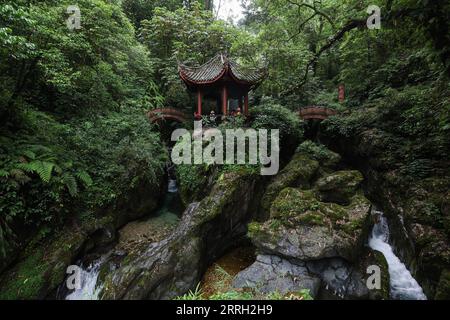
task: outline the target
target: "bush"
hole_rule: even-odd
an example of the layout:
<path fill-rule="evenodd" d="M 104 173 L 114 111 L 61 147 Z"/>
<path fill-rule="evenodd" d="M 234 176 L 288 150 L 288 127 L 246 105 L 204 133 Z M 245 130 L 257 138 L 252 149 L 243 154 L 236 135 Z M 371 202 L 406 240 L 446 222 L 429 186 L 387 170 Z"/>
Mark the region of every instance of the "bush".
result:
<path fill-rule="evenodd" d="M 70 213 L 94 212 L 100 208 L 114 203 L 121 195 L 125 194 L 141 183 L 147 181 L 156 181 L 163 173 L 168 157 L 160 141 L 158 134 L 151 132 L 151 126 L 139 110 L 128 109 L 118 113 L 112 112 L 108 114 L 87 119 L 78 119 L 65 123 L 58 122 L 53 116 L 29 108 L 22 114 L 23 128 L 13 136 L 7 132 L 0 133 L 0 258 L 4 258 L 10 247 L 17 240 L 26 240 L 19 237 L 14 233 L 25 226 L 31 230 L 55 230 Z"/>
<path fill-rule="evenodd" d="M 295 149 L 298 144 L 303 138 L 304 128 L 302 122 L 297 114 L 282 106 L 277 104 L 270 100 L 263 101 L 259 106 L 252 109 L 250 114 L 252 119 L 252 128 L 257 129 L 279 129 L 280 133 L 280 154 L 283 156 L 289 157 Z"/>

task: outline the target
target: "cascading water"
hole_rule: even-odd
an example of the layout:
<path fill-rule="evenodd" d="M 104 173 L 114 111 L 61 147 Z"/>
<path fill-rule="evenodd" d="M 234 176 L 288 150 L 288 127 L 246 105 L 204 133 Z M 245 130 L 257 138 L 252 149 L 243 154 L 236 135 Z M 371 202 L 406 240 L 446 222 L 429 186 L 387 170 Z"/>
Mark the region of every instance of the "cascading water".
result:
<path fill-rule="evenodd" d="M 389 244 L 389 227 L 387 221 L 382 212 L 378 211 L 374 211 L 373 214 L 378 218 L 377 222 L 374 226 L 369 241 L 369 246 L 374 250 L 381 252 L 387 260 L 390 277 L 390 294 L 392 299 L 405 300 L 426 300 L 427 298 L 422 289 L 406 267 L 394 253 L 392 248 Z"/>
<path fill-rule="evenodd" d="M 177 193 L 178 191 L 176 180 L 172 179 L 169 179 L 168 184 L 168 192 L 171 193 Z"/>
<path fill-rule="evenodd" d="M 66 296 L 62 293 L 62 297 L 66 300 L 95 300 L 99 299 L 99 295 L 103 287 L 101 283 L 98 282 L 100 271 L 103 265 L 110 262 L 110 257 L 114 255 L 114 248 L 113 250 L 88 264 L 79 263 L 80 267 L 80 288 L 69 292 Z M 184 209 L 179 207 L 180 201 L 178 197 L 178 189 L 176 180 L 174 180 L 169 173 L 167 191 L 161 208 L 148 219 L 149 223 L 158 226 L 173 225 L 178 223 L 180 215 Z M 67 292 L 65 281 L 60 288 L 62 292 Z"/>
<path fill-rule="evenodd" d="M 100 272 L 100 268 L 105 259 L 104 257 L 103 257 L 93 262 L 86 268 L 80 270 L 80 288 L 73 291 L 65 297 L 65 300 L 97 300 L 102 287 L 97 285 L 97 280 Z"/>

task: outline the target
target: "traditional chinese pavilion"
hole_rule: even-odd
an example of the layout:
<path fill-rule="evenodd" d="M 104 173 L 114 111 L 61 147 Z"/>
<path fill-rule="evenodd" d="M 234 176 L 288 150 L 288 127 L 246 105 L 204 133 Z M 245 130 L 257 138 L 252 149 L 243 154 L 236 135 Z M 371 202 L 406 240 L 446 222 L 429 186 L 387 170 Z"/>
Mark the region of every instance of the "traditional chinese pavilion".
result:
<path fill-rule="evenodd" d="M 179 64 L 179 74 L 181 78 L 185 83 L 190 91 L 195 93 L 197 98 L 197 107 L 196 116 L 198 117 L 205 113 L 204 103 L 206 99 L 213 100 L 215 103 L 206 110 L 207 114 L 211 111 L 226 116 L 239 108 L 246 115 L 248 115 L 248 93 L 252 90 L 256 89 L 266 76 L 267 72 L 267 68 L 254 69 L 244 68 L 223 54 L 218 54 L 208 62 L 200 66 L 194 67 Z"/>

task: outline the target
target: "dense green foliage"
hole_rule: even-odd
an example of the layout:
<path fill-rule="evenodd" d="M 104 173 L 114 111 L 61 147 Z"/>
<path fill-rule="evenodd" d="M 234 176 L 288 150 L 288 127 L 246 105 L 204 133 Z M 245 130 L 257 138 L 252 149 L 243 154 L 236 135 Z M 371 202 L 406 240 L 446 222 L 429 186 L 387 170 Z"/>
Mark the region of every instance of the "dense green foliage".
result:
<path fill-rule="evenodd" d="M 164 8 L 156 8 L 152 17 L 141 22 L 142 27 L 139 33 L 139 38 L 149 49 L 155 65 L 156 79 L 165 95 L 167 105 L 186 109 L 190 113 L 194 102 L 187 94 L 177 72 L 177 61 L 189 64 L 198 64 L 206 62 L 218 53 L 228 51 L 232 42 L 240 31 L 220 20 L 215 20 L 213 14 L 209 11 L 203 11 L 198 3 L 193 3 L 191 8 L 182 7 L 174 11 Z"/>
<path fill-rule="evenodd" d="M 110 205 L 144 180 L 151 181 L 161 175 L 167 156 L 160 143 L 158 134 L 151 132 L 152 128 L 144 116 L 144 111 L 162 99 L 152 79 L 153 70 L 149 52 L 135 38 L 135 30 L 116 2 L 96 1 L 77 1 L 82 13 L 82 30 L 69 31 L 65 24 L 67 3 L 63 1 L 7 1 L 0 6 L 0 68 L 1 72 L 0 105 L 0 180 L 0 259 L 6 256 L 8 250 L 27 238 L 20 235 L 25 225 L 28 230 L 47 233 L 64 221 L 69 214 L 87 214 Z"/>
<path fill-rule="evenodd" d="M 177 63 L 202 64 L 218 53 L 225 52 L 247 67 L 268 66 L 268 77 L 250 96 L 251 121 L 238 120 L 221 125 L 220 130 L 249 124 L 253 128 L 280 129 L 282 160 L 288 160 L 303 138 L 304 128 L 296 113 L 299 108 L 308 105 L 321 105 L 337 109 L 340 115 L 324 121 L 320 129 L 328 136 L 355 138 L 367 130 L 383 144 L 383 151 L 376 155 L 382 169 L 395 169 L 406 183 L 435 176 L 447 177 L 450 152 L 450 4 L 444 1 L 418 0 L 375 0 L 382 9 L 382 26 L 378 31 L 366 28 L 367 8 L 374 0 L 358 0 L 254 0 L 246 1 L 245 18 L 237 25 L 219 20 L 210 9 L 211 1 L 181 0 L 76 0 L 81 12 L 81 30 L 71 30 L 66 26 L 68 0 L 2 0 L 0 7 L 0 271 L 12 261 L 21 247 L 36 234 L 43 239 L 75 216 L 94 216 L 103 209 L 113 207 L 141 184 L 156 181 L 163 175 L 168 156 L 157 130 L 145 117 L 146 110 L 167 106 L 179 108 L 191 114 L 195 103 L 177 74 Z M 198 200 L 208 191 L 209 179 L 219 179 L 224 172 L 236 170 L 255 170 L 254 166 L 241 167 L 233 166 L 183 165 L 176 168 L 184 202 Z M 339 162 L 335 155 L 326 152 L 320 145 L 305 143 L 297 149 L 320 161 Z M 426 209 L 426 215 L 439 216 L 438 225 L 444 224 L 443 207 L 437 205 Z M 337 87 L 345 84 L 346 93 L 345 102 L 338 102 Z M 233 291 L 216 298 L 246 298 Z M 33 270 L 35 281 L 39 278 L 39 270 Z"/>

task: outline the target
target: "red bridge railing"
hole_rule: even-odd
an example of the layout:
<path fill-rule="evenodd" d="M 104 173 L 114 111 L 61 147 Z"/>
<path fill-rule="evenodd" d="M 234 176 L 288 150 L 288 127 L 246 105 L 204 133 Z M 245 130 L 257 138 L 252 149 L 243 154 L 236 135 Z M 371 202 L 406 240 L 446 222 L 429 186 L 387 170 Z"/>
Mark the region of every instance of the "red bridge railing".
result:
<path fill-rule="evenodd" d="M 300 108 L 299 113 L 300 118 L 307 120 L 310 119 L 317 119 L 322 120 L 326 119 L 330 116 L 336 115 L 338 111 L 329 108 L 318 106 L 307 106 L 309 107 Z"/>

